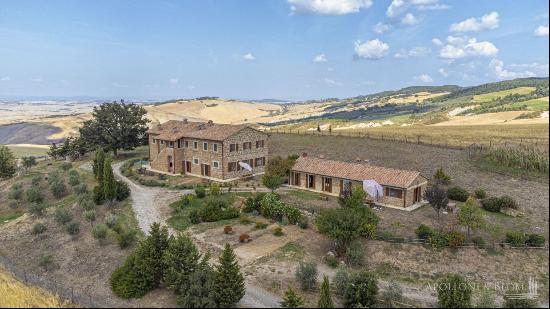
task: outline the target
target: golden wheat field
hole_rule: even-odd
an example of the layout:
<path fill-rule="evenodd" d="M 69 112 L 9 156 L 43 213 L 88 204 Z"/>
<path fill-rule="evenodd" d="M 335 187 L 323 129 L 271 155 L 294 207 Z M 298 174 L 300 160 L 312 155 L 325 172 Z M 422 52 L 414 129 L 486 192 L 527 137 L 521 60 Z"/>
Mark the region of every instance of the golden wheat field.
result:
<path fill-rule="evenodd" d="M 53 308 L 66 307 L 66 304 L 62 302 L 55 296 L 39 288 L 28 286 L 19 281 L 1 267 L 0 270 L 0 308 L 26 308 L 30 307 Z"/>

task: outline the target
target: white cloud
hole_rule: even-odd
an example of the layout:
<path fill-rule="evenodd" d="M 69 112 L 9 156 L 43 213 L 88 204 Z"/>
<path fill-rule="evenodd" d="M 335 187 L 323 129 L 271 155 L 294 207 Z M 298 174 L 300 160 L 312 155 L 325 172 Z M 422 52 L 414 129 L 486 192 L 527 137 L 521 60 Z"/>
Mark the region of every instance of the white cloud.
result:
<path fill-rule="evenodd" d="M 252 53 L 248 53 L 242 56 L 243 60 L 250 61 L 255 60 L 255 58 Z"/>
<path fill-rule="evenodd" d="M 397 53 L 393 54 L 395 58 L 404 59 L 411 57 L 420 57 L 427 56 L 430 52 L 431 54 L 431 49 L 426 47 L 421 46 L 417 46 L 409 50 L 403 49 L 402 49 Z"/>
<path fill-rule="evenodd" d="M 388 7 L 386 11 L 386 15 L 389 17 L 393 17 L 399 14 L 404 10 L 406 6 L 406 2 L 403 0 L 392 0 L 391 4 Z"/>
<path fill-rule="evenodd" d="M 366 42 L 356 41 L 354 48 L 356 57 L 366 59 L 379 59 L 385 56 L 388 52 L 390 48 L 388 44 L 383 42 L 378 39 L 374 39 Z"/>
<path fill-rule="evenodd" d="M 368 9 L 372 4 L 372 0 L 287 0 L 290 5 L 291 13 L 310 13 L 324 15 L 344 15 L 358 12 L 362 9 Z"/>
<path fill-rule="evenodd" d="M 326 58 L 325 54 L 320 54 L 316 56 L 315 56 L 312 61 L 318 63 L 320 63 L 327 62 L 327 58 Z"/>
<path fill-rule="evenodd" d="M 484 41 L 478 42 L 476 38 L 461 37 L 449 36 L 447 39 L 447 44 L 441 48 L 439 56 L 444 59 L 457 59 L 472 56 L 489 57 L 493 57 L 497 55 L 499 50 L 493 43 L 488 41 Z"/>
<path fill-rule="evenodd" d="M 374 32 L 378 34 L 382 34 L 387 32 L 389 31 L 391 27 L 389 24 L 385 24 L 381 22 L 379 22 L 372 28 L 373 32 Z"/>
<path fill-rule="evenodd" d="M 510 71 L 505 68 L 504 65 L 503 61 L 495 58 L 494 57 L 489 64 L 489 66 L 493 71 L 495 75 L 497 78 L 502 80 L 507 79 L 530 77 L 536 76 L 536 74 L 529 70 L 523 71 L 517 72 L 519 71 Z"/>
<path fill-rule="evenodd" d="M 178 84 L 179 80 L 176 78 L 171 78 L 170 80 L 169 78 L 169 82 L 171 85 L 175 85 Z"/>
<path fill-rule="evenodd" d="M 327 85 L 332 86 L 342 86 L 343 84 L 343 83 L 336 81 L 332 79 L 325 78 L 324 81 Z"/>
<path fill-rule="evenodd" d="M 8 76 L 4 76 L 6 77 L 2 77 L 0 80 L 1 81 L 9 81 L 12 79 Z"/>
<path fill-rule="evenodd" d="M 450 29 L 451 32 L 478 32 L 484 30 L 492 30 L 498 28 L 499 24 L 499 16 L 498 12 L 492 12 L 483 16 L 479 18 L 472 17 L 458 23 L 451 24 Z"/>
<path fill-rule="evenodd" d="M 423 83 L 432 83 L 433 81 L 433 80 L 429 75 L 425 74 L 420 74 L 422 75 L 415 76 L 414 79 Z"/>
<path fill-rule="evenodd" d="M 442 46 L 444 44 L 441 40 L 437 38 L 433 38 L 431 42 L 435 45 L 438 46 Z"/>
<path fill-rule="evenodd" d="M 444 78 L 445 76 L 445 78 L 449 76 L 449 74 L 444 68 L 440 68 L 438 71 Z"/>
<path fill-rule="evenodd" d="M 407 13 L 401 20 L 401 22 L 402 24 L 410 26 L 415 25 L 419 23 L 418 19 L 411 13 Z"/>
<path fill-rule="evenodd" d="M 549 26 L 545 26 L 541 25 L 535 29 L 534 34 L 535 36 L 542 37 L 548 37 L 549 35 Z"/>

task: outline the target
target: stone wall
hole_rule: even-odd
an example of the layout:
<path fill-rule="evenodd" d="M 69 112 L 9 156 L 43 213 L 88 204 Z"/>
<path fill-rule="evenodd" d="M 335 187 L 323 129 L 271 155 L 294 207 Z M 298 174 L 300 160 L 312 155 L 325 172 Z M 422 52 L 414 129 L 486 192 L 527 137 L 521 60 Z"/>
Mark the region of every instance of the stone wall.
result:
<path fill-rule="evenodd" d="M 253 173 L 257 174 L 259 173 L 263 173 L 267 164 L 269 143 L 267 134 L 258 131 L 250 128 L 246 128 L 225 140 L 223 144 L 223 160 L 224 178 L 225 180 L 232 179 L 236 179 L 251 173 L 245 169 L 229 172 L 229 162 L 236 162 L 263 157 L 264 158 L 264 166 L 258 167 L 253 167 Z M 239 144 L 239 151 L 230 152 L 230 144 Z M 246 142 L 251 142 L 251 149 L 244 150 L 242 144 Z M 256 148 L 256 141 L 260 140 L 264 140 L 264 147 Z"/>

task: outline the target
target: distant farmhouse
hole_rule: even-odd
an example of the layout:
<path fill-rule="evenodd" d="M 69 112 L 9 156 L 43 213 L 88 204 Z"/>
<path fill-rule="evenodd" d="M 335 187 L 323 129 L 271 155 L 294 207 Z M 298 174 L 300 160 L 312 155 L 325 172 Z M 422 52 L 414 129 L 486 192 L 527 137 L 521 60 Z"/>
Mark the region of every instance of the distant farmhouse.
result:
<path fill-rule="evenodd" d="M 290 172 L 289 179 L 289 186 L 298 188 L 338 196 L 350 189 L 352 185 L 362 186 L 369 194 L 373 200 L 374 204 L 388 207 L 404 209 L 414 209 L 422 204 L 422 197 L 427 186 L 427 178 L 415 171 L 401 170 L 375 166 L 364 163 L 354 163 L 309 157 L 304 153 L 296 162 Z"/>
<path fill-rule="evenodd" d="M 148 131 L 149 145 L 149 161 L 151 169 L 170 174 L 184 174 L 201 177 L 217 181 L 230 181 L 253 175 L 262 174 L 268 159 L 268 135 L 245 125 L 238 125 L 216 124 L 211 121 L 205 122 L 189 122 L 185 119 L 181 121 L 173 120 L 155 126 Z"/>

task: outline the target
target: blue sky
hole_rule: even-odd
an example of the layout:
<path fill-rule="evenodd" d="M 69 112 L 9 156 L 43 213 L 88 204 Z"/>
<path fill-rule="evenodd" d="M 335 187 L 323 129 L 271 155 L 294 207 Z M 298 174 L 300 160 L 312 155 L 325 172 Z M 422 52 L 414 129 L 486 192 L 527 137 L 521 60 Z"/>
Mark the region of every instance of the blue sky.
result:
<path fill-rule="evenodd" d="M 413 85 L 472 84 L 529 76 L 548 76 L 548 2 L 541 0 L 450 1 L 446 0 L 305 0 L 87 1 L 49 1 L 1 0 L 0 5 L 0 95 L 129 97 L 134 98 L 185 98 L 205 95 L 247 99 L 262 98 L 301 99 L 354 96 Z"/>

